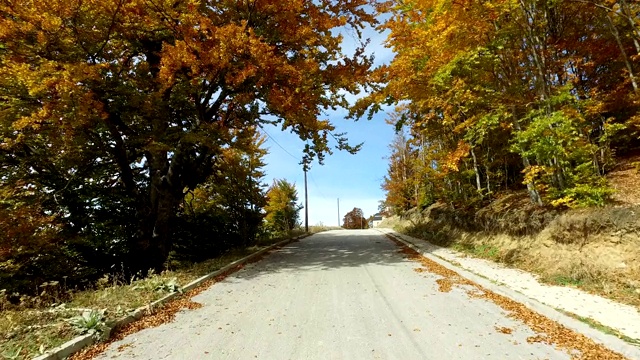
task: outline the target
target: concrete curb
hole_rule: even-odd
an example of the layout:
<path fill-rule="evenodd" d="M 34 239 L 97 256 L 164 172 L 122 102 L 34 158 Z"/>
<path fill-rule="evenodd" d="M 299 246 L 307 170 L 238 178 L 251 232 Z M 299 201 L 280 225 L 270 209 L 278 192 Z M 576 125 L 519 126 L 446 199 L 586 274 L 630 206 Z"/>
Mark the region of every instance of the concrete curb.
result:
<path fill-rule="evenodd" d="M 226 273 L 232 273 L 237 267 L 246 263 L 270 251 L 309 236 L 313 234 L 306 234 L 281 241 L 251 254 L 243 258 L 232 262 L 220 269 L 199 278 L 182 287 L 182 292 L 185 293 L 197 287 L 206 281 L 210 279 Z M 33 358 L 33 360 L 63 360 L 76 352 L 97 342 L 98 340 L 93 334 L 85 334 L 77 337 L 55 348 L 46 351 L 43 355 Z M 107 330 L 102 335 L 101 339 L 108 339 L 113 331 L 123 326 L 142 318 L 145 314 L 175 298 L 183 294 L 179 292 L 173 292 L 145 306 L 138 308 L 122 318 L 115 320 Z"/>
<path fill-rule="evenodd" d="M 382 234 L 390 236 L 416 251 L 426 258 L 435 262 L 457 273 L 461 276 L 497 294 L 504 296 L 522 304 L 528 308 L 568 328 L 589 338 L 595 342 L 621 354 L 630 359 L 640 360 L 640 348 L 633 346 L 614 336 L 601 332 L 578 320 L 564 314 L 555 309 L 536 300 L 528 297 L 502 284 L 497 284 L 486 278 L 464 269 L 442 258 L 424 251 L 411 241 L 420 242 L 426 241 L 394 232 L 386 232 L 378 230 Z"/>

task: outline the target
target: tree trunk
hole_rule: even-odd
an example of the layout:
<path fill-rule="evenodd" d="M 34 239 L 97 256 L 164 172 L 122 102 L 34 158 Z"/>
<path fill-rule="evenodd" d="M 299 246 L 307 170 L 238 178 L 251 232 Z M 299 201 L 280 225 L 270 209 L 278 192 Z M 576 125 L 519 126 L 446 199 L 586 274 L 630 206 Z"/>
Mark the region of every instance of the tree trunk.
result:
<path fill-rule="evenodd" d="M 557 156 L 553 156 L 553 158 L 549 161 L 550 165 L 554 170 L 553 176 L 555 180 L 555 185 L 558 189 L 563 190 L 565 187 L 564 175 L 564 171 L 560 165 Z"/>
<path fill-rule="evenodd" d="M 526 35 L 526 40 L 529 46 L 526 46 L 530 51 L 538 77 L 540 95 L 543 101 L 548 101 L 550 92 L 548 86 L 546 71 L 547 62 L 544 54 L 545 42 L 541 40 L 534 29 L 534 25 L 536 25 L 537 20 L 533 13 L 533 10 L 530 11 L 524 1 L 525 0 L 520 0 L 520 9 L 521 9 L 525 19 Z M 546 104 L 547 110 L 549 113 L 548 104 Z"/>
<path fill-rule="evenodd" d="M 621 9 L 625 19 L 626 19 L 629 24 L 631 28 L 631 37 L 635 46 L 637 54 L 640 54 L 640 31 L 637 25 L 634 21 L 635 16 L 633 15 L 629 6 L 625 0 L 620 0 Z"/>
<path fill-rule="evenodd" d="M 481 181 L 477 158 L 473 149 L 473 147 L 470 151 L 472 156 L 474 169 L 476 182 L 477 191 L 481 193 L 482 188 L 481 185 Z"/>
<path fill-rule="evenodd" d="M 153 108 L 155 110 L 147 114 L 146 119 L 150 125 L 149 148 L 146 153 L 150 181 L 146 209 L 140 216 L 142 220 L 136 245 L 132 254 L 132 268 L 144 271 L 151 269 L 161 271 L 171 249 L 172 232 L 171 225 L 176 215 L 177 209 L 183 197 L 184 186 L 182 180 L 184 168 L 183 159 L 184 154 L 180 144 L 171 150 L 172 155 L 169 159 L 169 152 L 165 147 L 171 111 L 160 104 L 167 104 L 171 93 L 171 88 L 160 90 L 159 81 L 156 89 L 163 100 Z M 162 41 L 158 40 L 144 43 L 144 53 L 149 64 L 151 74 L 155 80 L 160 72 L 160 58 L 159 54 L 162 48 Z"/>
<path fill-rule="evenodd" d="M 540 206 L 544 206 L 540 195 L 536 188 L 534 182 L 527 182 L 526 184 L 528 192 L 532 202 Z M 531 166 L 530 162 L 527 156 L 523 154 L 520 154 L 524 165 L 525 169 Z M 516 131 L 521 131 L 521 127 L 514 111 L 514 120 L 513 124 Z"/>
<path fill-rule="evenodd" d="M 489 192 L 490 194 L 491 190 L 490 179 L 489 168 L 486 164 L 485 166 L 485 172 L 487 188 L 487 192 Z"/>
<path fill-rule="evenodd" d="M 150 269 L 161 271 L 171 249 L 172 230 L 171 225 L 174 219 L 182 197 L 178 196 L 176 189 L 176 184 L 171 182 L 170 177 L 171 169 L 176 163 L 175 158 L 170 167 L 168 163 L 167 151 L 149 151 L 148 158 L 151 184 L 148 195 L 148 205 L 146 213 L 142 214 L 143 219 L 138 241 L 134 254 L 134 261 L 132 265 L 135 269 L 145 271 Z"/>
<path fill-rule="evenodd" d="M 618 31 L 609 14 L 606 15 L 610 27 L 610 30 L 615 39 L 620 51 L 624 61 L 627 69 L 629 73 L 629 77 L 635 94 L 638 94 L 639 89 L 636 81 L 635 76 L 633 69 L 623 45 Z"/>

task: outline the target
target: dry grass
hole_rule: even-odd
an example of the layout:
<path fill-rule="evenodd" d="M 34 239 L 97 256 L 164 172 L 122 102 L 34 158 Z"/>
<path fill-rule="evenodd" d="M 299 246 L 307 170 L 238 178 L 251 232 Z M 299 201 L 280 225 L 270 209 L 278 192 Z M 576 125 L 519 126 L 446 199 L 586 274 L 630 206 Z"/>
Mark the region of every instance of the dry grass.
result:
<path fill-rule="evenodd" d="M 545 343 L 566 351 L 572 359 L 581 360 L 598 360 L 602 359 L 621 360 L 626 359 L 621 355 L 606 348 L 583 335 L 575 332 L 556 322 L 531 310 L 522 304 L 501 295 L 496 294 L 485 288 L 462 277 L 455 272 L 425 257 L 391 237 L 389 238 L 401 247 L 401 251 L 408 259 L 418 262 L 429 272 L 441 276 L 437 281 L 440 287 L 438 291 L 445 292 L 451 291 L 452 287 L 465 286 L 470 297 L 485 299 L 494 303 L 507 312 L 508 316 L 524 323 L 537 334 L 526 339 L 529 343 L 538 342 Z M 500 328 L 496 327 L 496 331 L 509 336 L 513 330 L 507 328 Z"/>
<path fill-rule="evenodd" d="M 392 226 L 399 232 L 426 240 L 435 244 L 452 248 L 470 255 L 495 261 L 538 274 L 543 281 L 556 285 L 573 286 L 624 303 L 640 307 L 640 205 L 630 205 L 582 210 L 572 210 L 558 216 L 539 233 L 529 236 L 514 236 L 509 234 L 479 231 L 467 231 L 458 229 L 443 222 L 436 222 L 432 219 L 421 220 L 392 218 L 386 220 L 386 227 Z"/>
<path fill-rule="evenodd" d="M 313 234 L 326 231 L 335 230 L 340 230 L 341 228 L 342 227 L 333 226 L 315 225 L 313 226 L 309 226 L 309 233 L 312 234 Z"/>
<path fill-rule="evenodd" d="M 195 264 L 185 264 L 179 268 L 159 274 L 151 274 L 141 279 L 133 278 L 126 281 L 106 277 L 97 282 L 95 289 L 66 293 L 64 298 L 56 299 L 51 297 L 48 304 L 32 308 L 22 308 L 9 304 L 4 296 L 0 296 L 0 358 L 29 359 L 47 350 L 60 345 L 80 334 L 68 321 L 88 310 L 104 310 L 104 319 L 107 324 L 125 315 L 130 311 L 148 304 L 164 296 L 174 289 L 174 285 L 182 286 L 202 276 L 217 270 L 234 261 L 244 257 L 283 239 L 271 239 L 251 248 L 234 250 L 214 259 Z"/>
<path fill-rule="evenodd" d="M 607 175 L 607 179 L 611 187 L 616 191 L 612 197 L 615 202 L 621 204 L 640 204 L 640 188 L 638 185 L 640 178 L 640 155 L 633 155 L 619 160 L 615 168 Z"/>

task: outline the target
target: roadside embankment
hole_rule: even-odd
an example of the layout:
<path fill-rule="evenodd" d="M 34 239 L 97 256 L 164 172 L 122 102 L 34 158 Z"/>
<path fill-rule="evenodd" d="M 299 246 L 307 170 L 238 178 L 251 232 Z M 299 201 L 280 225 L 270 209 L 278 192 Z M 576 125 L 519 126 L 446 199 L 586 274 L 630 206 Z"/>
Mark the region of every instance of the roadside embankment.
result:
<path fill-rule="evenodd" d="M 541 281 L 551 284 L 575 287 L 623 303 L 640 307 L 640 205 L 613 206 L 560 212 L 556 210 L 536 207 L 528 204 L 526 198 L 512 194 L 498 199 L 488 206 L 473 212 L 456 209 L 444 204 L 435 204 L 422 211 L 413 210 L 400 217 L 392 217 L 385 220 L 380 226 L 394 229 L 401 233 L 425 240 L 433 244 L 457 250 L 471 256 L 488 259 L 537 274 Z"/>

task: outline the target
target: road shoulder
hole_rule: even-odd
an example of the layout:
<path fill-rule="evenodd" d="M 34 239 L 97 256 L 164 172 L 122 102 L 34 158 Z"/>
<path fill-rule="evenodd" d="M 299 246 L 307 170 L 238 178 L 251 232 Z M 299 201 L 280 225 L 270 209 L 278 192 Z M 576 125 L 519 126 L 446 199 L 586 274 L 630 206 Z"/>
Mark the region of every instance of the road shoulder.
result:
<path fill-rule="evenodd" d="M 458 273 L 462 276 L 498 294 L 505 296 L 523 304 L 528 308 L 590 338 L 594 341 L 633 359 L 640 359 L 640 348 L 630 344 L 612 335 L 601 332 L 582 322 L 561 312 L 565 311 L 581 317 L 593 319 L 631 338 L 640 338 L 640 315 L 635 308 L 583 292 L 577 289 L 543 284 L 537 281 L 535 276 L 521 270 L 507 268 L 498 264 L 482 259 L 471 258 L 450 249 L 442 248 L 422 240 L 398 233 L 390 229 L 378 228 L 380 232 L 394 237 L 420 253 L 427 258 Z"/>

